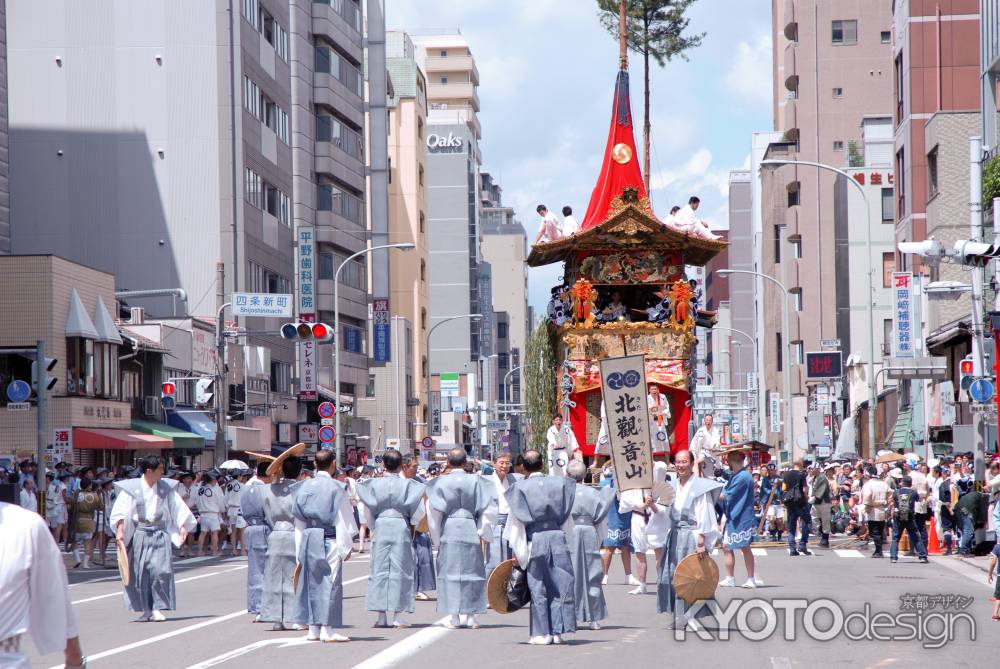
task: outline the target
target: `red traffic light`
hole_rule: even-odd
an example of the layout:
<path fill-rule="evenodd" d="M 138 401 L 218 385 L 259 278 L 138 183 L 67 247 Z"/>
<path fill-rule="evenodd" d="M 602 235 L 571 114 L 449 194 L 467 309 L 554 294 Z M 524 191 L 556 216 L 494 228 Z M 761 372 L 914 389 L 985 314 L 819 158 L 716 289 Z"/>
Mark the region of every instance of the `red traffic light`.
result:
<path fill-rule="evenodd" d="M 174 395 L 176 392 L 176 385 L 172 382 L 164 382 L 161 387 L 161 393 L 164 395 Z"/>
<path fill-rule="evenodd" d="M 329 333 L 329 327 L 322 323 L 317 323 L 312 326 L 312 334 L 314 338 L 318 340 L 322 340 L 328 337 Z"/>
<path fill-rule="evenodd" d="M 324 323 L 318 323 L 301 322 L 297 323 L 287 323 L 282 326 L 280 332 L 281 336 L 287 340 L 326 342 L 332 339 L 333 335 L 333 328 Z"/>
<path fill-rule="evenodd" d="M 969 375 L 973 374 L 973 360 L 963 359 L 960 363 L 960 373 L 963 375 Z"/>

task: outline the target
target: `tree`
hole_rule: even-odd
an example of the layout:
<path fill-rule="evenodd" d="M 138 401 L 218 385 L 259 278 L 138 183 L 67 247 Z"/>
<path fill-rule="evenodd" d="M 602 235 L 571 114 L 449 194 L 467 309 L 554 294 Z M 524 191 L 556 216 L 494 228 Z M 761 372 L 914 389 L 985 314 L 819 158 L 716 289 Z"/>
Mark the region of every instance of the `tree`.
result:
<path fill-rule="evenodd" d="M 539 450 L 544 456 L 546 449 L 546 433 L 556 407 L 557 362 L 555 338 L 548 323 L 543 321 L 531 334 L 527 342 L 525 360 L 521 371 L 525 382 L 526 417 L 531 430 L 530 440 L 527 440 L 528 448 Z"/>
<path fill-rule="evenodd" d="M 626 38 L 628 49 L 642 56 L 643 61 L 644 91 L 643 148 L 644 156 L 643 173 L 647 193 L 650 185 L 650 58 L 662 67 L 676 56 L 688 61 L 686 51 L 700 45 L 706 33 L 694 35 L 683 35 L 690 22 L 684 13 L 695 0 L 625 0 L 627 13 Z M 619 37 L 619 0 L 598 0 L 601 24 L 613 35 Z"/>

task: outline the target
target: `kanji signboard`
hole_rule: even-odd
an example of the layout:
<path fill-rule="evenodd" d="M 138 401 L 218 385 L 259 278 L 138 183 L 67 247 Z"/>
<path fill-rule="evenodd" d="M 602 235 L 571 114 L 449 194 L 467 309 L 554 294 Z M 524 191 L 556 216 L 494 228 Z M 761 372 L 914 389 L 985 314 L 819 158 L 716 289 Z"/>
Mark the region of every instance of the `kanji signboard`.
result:
<path fill-rule="evenodd" d="M 893 336 L 892 347 L 893 357 L 900 358 L 913 358 L 915 355 L 913 334 L 913 306 L 912 302 L 913 294 L 913 274 L 909 272 L 893 272 L 892 277 L 893 303 Z"/>
<path fill-rule="evenodd" d="M 634 489 L 651 489 L 653 484 L 652 457 L 647 406 L 644 355 L 600 359 L 600 368 L 603 400 L 607 417 L 610 448 L 615 474 L 616 485 L 619 491 Z"/>

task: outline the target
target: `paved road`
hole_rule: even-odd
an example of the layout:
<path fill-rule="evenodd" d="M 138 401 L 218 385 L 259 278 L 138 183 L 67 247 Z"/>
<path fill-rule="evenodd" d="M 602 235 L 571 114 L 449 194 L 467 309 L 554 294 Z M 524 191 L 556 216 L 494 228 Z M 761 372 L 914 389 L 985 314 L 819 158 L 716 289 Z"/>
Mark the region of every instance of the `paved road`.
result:
<path fill-rule="evenodd" d="M 705 640 L 689 632 L 681 641 L 665 629 L 666 617 L 655 614 L 655 595 L 630 596 L 617 561 L 606 591 L 611 616 L 601 631 L 581 631 L 568 637 L 565 646 L 533 647 L 524 644 L 528 636 L 526 611 L 509 615 L 485 614 L 481 630 L 448 630 L 433 624 L 442 618 L 432 602 L 418 602 L 407 630 L 372 629 L 373 615 L 363 610 L 369 556 L 356 556 L 345 565 L 345 618 L 352 643 L 326 644 L 304 641 L 304 632 L 270 632 L 270 625 L 252 623 L 245 610 L 246 559 L 190 559 L 177 562 L 178 608 L 165 623 L 137 623 L 124 606 L 116 574 L 110 571 L 72 571 L 70 591 L 80 624 L 83 647 L 95 669 L 138 668 L 331 666 L 364 668 L 454 666 L 469 660 L 474 667 L 544 666 L 551 661 L 576 668 L 603 667 L 625 660 L 653 668 L 696 661 L 725 662 L 741 667 L 789 668 L 844 665 L 854 667 L 926 666 L 927 662 L 946 662 L 949 667 L 981 667 L 1000 650 L 1000 622 L 990 621 L 990 589 L 986 584 L 982 563 L 937 557 L 927 566 L 905 557 L 897 564 L 870 559 L 857 550 L 816 551 L 816 556 L 791 558 L 781 548 L 758 549 L 758 573 L 767 585 L 755 591 L 719 589 L 719 604 L 724 608 L 735 598 L 771 601 L 783 598 L 831 598 L 847 612 L 870 610 L 898 614 L 910 594 L 972 597 L 965 609 L 977 626 L 975 643 L 969 641 L 968 625 L 956 622 L 958 639 L 943 650 L 925 650 L 919 642 L 852 641 L 843 637 L 824 642 L 807 638 L 801 612 L 794 626 L 795 645 L 782 639 L 783 619 L 770 639 L 757 642 L 740 637 L 739 629 L 761 629 L 766 621 L 759 609 L 741 622 L 738 616 L 728 623 L 730 640 Z M 54 667 L 61 661 L 60 656 L 32 657 L 33 667 Z M 815 621 L 821 629 L 830 626 L 822 611 Z M 928 602 L 943 613 L 944 600 Z M 718 637 L 718 625 L 707 623 L 708 630 Z"/>

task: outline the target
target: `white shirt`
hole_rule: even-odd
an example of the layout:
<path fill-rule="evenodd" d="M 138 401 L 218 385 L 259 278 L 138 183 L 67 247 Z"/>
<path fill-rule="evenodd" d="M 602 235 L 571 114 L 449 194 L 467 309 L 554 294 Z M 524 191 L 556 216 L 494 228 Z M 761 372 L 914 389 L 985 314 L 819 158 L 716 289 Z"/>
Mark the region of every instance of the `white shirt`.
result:
<path fill-rule="evenodd" d="M 560 225 L 558 218 L 550 211 L 541 218 L 539 230 L 542 234 L 539 242 L 549 242 L 557 240 L 561 238 Z"/>
<path fill-rule="evenodd" d="M 569 449 L 572 453 L 579 449 L 578 443 L 572 430 L 566 430 L 564 425 L 562 429 L 557 429 L 553 424 L 548 430 L 546 434 L 547 444 L 550 450 Z"/>
<path fill-rule="evenodd" d="M 0 502 L 0 581 L 0 640 L 26 633 L 32 636 L 39 656 L 64 650 L 67 639 L 79 636 L 76 619 L 69 600 L 66 572 L 59 549 L 41 517 L 18 506 Z M 30 667 L 27 657 L 22 653 L 5 655 L 5 666 Z"/>
<path fill-rule="evenodd" d="M 496 490 L 498 505 L 498 514 L 505 515 L 509 514 L 509 505 L 505 498 L 505 494 L 511 484 L 507 479 L 500 479 L 496 472 L 492 472 L 490 478 Z"/>
<path fill-rule="evenodd" d="M 209 485 L 204 485 L 198 494 L 198 508 L 202 514 L 209 513 L 219 513 L 223 514 L 227 512 L 226 494 L 216 482 Z"/>
<path fill-rule="evenodd" d="M 704 493 L 695 500 L 692 509 L 697 526 L 691 530 L 696 537 L 700 535 L 704 537 L 704 546 L 710 550 L 721 535 L 714 506 L 710 501 L 712 496 Z M 677 481 L 675 504 L 678 508 L 683 508 L 691 491 L 691 482 L 696 478 L 693 473 L 685 484 L 681 484 L 680 480 Z"/>
<path fill-rule="evenodd" d="M 691 448 L 696 460 L 700 459 L 702 452 L 706 450 L 710 452 L 714 451 L 718 449 L 720 439 L 718 433 L 715 428 L 709 428 L 702 424 L 697 431 L 692 440 Z"/>
<path fill-rule="evenodd" d="M 576 234 L 579 230 L 579 224 L 573 215 L 564 216 L 562 227 L 562 232 L 563 236 L 570 236 Z"/>
<path fill-rule="evenodd" d="M 663 416 L 663 428 L 667 428 L 667 422 L 671 416 L 669 405 L 666 397 L 661 392 L 655 399 L 652 394 L 647 394 L 647 407 L 650 409 L 656 409 L 656 413 L 651 413 L 651 424 L 656 428 L 660 427 L 657 420 L 657 416 Z"/>
<path fill-rule="evenodd" d="M 123 522 L 125 527 L 125 544 L 129 542 L 136 523 L 142 520 L 149 521 L 155 519 L 156 510 L 159 499 L 155 491 L 155 487 L 148 485 L 144 477 L 140 477 L 140 481 L 146 513 L 146 518 L 141 520 L 138 515 L 137 506 L 134 499 L 130 494 L 119 492 L 108 518 L 110 527 L 115 530 L 119 522 Z M 180 547 L 180 528 L 186 528 L 188 532 L 193 531 L 197 524 L 193 515 L 176 490 L 172 490 L 168 496 L 167 501 L 171 506 L 170 513 L 166 514 L 167 520 L 167 532 L 171 535 L 171 539 L 175 546 Z"/>
<path fill-rule="evenodd" d="M 67 486 L 60 481 L 55 480 L 48 485 L 46 492 L 46 503 L 48 508 L 59 507 L 65 507 L 66 503 L 64 496 L 64 494 L 67 490 Z"/>
<path fill-rule="evenodd" d="M 20 501 L 20 506 L 26 510 L 37 513 L 38 509 L 37 497 L 36 496 L 34 490 L 30 491 L 22 488 L 19 495 Z"/>

